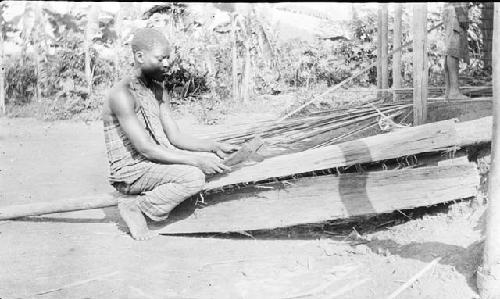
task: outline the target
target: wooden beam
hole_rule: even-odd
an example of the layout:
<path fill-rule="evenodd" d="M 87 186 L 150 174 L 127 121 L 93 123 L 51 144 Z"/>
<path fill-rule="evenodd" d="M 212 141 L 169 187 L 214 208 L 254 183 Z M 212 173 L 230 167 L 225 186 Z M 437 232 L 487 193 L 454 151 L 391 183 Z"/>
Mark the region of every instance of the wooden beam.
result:
<path fill-rule="evenodd" d="M 432 205 L 453 200 L 475 196 L 480 182 L 476 164 L 468 163 L 460 165 L 426 167 L 413 169 L 370 172 L 362 174 L 344 174 L 337 177 L 331 175 L 293 180 L 289 184 L 275 183 L 267 185 L 268 189 L 260 189 L 253 187 L 216 194 L 205 198 L 206 206 L 197 209 L 193 202 L 186 202 L 173 211 L 168 220 L 158 232 L 165 234 L 224 232 L 267 229 L 310 223 L 314 223 L 363 215 L 390 212 L 397 210 Z"/>
<path fill-rule="evenodd" d="M 381 11 L 382 15 L 381 20 L 381 61 L 381 88 L 386 90 L 389 86 L 388 84 L 389 80 L 388 59 L 388 3 L 381 3 Z M 385 100 L 387 96 L 387 92 L 383 92 L 383 97 Z"/>
<path fill-rule="evenodd" d="M 395 14 L 393 28 L 393 49 L 401 48 L 402 44 L 402 3 L 395 3 Z M 401 88 L 402 86 L 401 64 L 402 52 L 398 51 L 394 53 L 392 63 L 392 73 L 393 83 L 392 88 Z M 400 95 L 396 95 L 396 93 L 393 93 L 393 101 L 397 101 L 400 100 Z"/>
<path fill-rule="evenodd" d="M 484 244 L 483 265 L 477 270 L 477 284 L 481 298 L 486 299 L 500 298 L 500 224 L 499 220 L 500 216 L 500 164 L 498 160 L 500 156 L 500 103 L 497 99 L 500 94 L 500 40 L 499 36 L 500 32 L 500 7 L 499 3 L 494 3 L 494 20 L 492 53 L 493 61 L 493 96 L 497 97 L 493 104 L 493 118 L 491 159 L 491 163 L 488 182 L 488 206 L 486 224 L 486 238 Z"/>
<path fill-rule="evenodd" d="M 413 3 L 413 18 L 412 22 L 413 40 L 413 87 L 414 85 L 413 96 L 414 106 L 413 113 L 414 125 L 420 125 L 426 122 L 427 118 L 428 69 L 427 54 L 427 32 L 426 28 L 427 22 L 427 3 Z"/>

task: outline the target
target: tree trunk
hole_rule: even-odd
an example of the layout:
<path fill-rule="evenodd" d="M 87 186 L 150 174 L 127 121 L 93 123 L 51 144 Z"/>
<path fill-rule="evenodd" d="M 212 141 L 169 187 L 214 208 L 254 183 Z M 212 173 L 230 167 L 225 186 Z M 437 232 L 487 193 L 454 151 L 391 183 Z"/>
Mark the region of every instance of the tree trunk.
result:
<path fill-rule="evenodd" d="M 235 102 L 239 100 L 239 96 L 238 71 L 238 67 L 237 46 L 236 23 L 236 14 L 232 12 L 231 17 L 231 29 L 232 51 L 232 83 L 233 95 L 233 99 Z"/>
<path fill-rule="evenodd" d="M 95 32 L 95 27 L 98 26 L 97 22 L 98 14 L 97 5 L 92 3 L 89 7 L 87 15 L 87 22 L 84 35 L 84 42 L 85 64 L 85 72 L 87 84 L 87 89 L 89 97 L 92 90 L 92 76 L 91 59 L 91 55 L 90 50 L 92 37 Z"/>
<path fill-rule="evenodd" d="M 393 49 L 399 49 L 402 45 L 402 3 L 396 3 L 395 10 L 395 15 L 393 27 L 394 36 L 393 37 Z M 402 84 L 401 65 L 402 51 L 396 51 L 393 56 L 392 71 L 393 83 L 392 88 L 401 88 Z M 396 101 L 400 100 L 400 96 L 393 92 L 393 100 Z"/>
<path fill-rule="evenodd" d="M 382 15 L 381 30 L 381 81 L 382 79 L 381 88 L 384 89 L 388 89 L 388 84 L 389 80 L 388 75 L 389 75 L 388 66 L 388 3 L 382 3 L 381 6 Z M 388 91 L 384 91 L 382 94 L 384 99 L 388 99 L 387 98 Z"/>
<path fill-rule="evenodd" d="M 41 42 L 43 33 L 40 29 L 42 25 L 42 6 L 43 2 L 38 2 L 34 4 L 35 20 L 33 45 L 34 51 L 35 68 L 36 74 L 36 101 L 39 102 L 41 101 L 41 82 L 40 78 L 41 74 L 40 56 Z"/>
<path fill-rule="evenodd" d="M 482 299 L 500 298 L 500 199 L 500 165 L 498 160 L 500 157 L 500 130 L 499 126 L 500 110 L 500 104 L 498 100 L 493 100 L 493 128 L 492 135 L 491 164 L 488 183 L 488 204 L 486 228 L 486 236 L 484 248 L 483 262 L 483 266 L 478 269 L 477 284 Z M 494 3 L 494 19 L 492 56 L 493 58 L 493 96 L 498 98 L 500 94 L 500 39 L 498 35 L 500 34 L 500 4 Z"/>
<path fill-rule="evenodd" d="M 0 4 L 0 109 L 1 115 L 5 115 L 6 113 L 5 92 L 5 81 L 4 76 L 5 78 L 4 49 L 4 45 L 3 34 L 4 30 L 3 25 L 4 22 L 3 15 L 4 4 Z"/>
<path fill-rule="evenodd" d="M 248 39 L 245 43 L 245 55 L 244 74 L 242 85 L 242 96 L 244 104 L 249 102 L 250 83 L 251 71 L 251 62 L 250 49 L 249 42 Z M 252 38 L 250 37 L 252 36 L 248 37 L 246 38 Z"/>
<path fill-rule="evenodd" d="M 120 80 L 121 74 L 120 56 L 122 41 L 122 18 L 123 4 L 121 1 L 119 5 L 120 5 L 115 17 L 115 30 L 116 34 L 115 49 L 114 64 L 115 62 L 115 81 L 116 81 Z"/>
<path fill-rule="evenodd" d="M 427 31 L 426 27 L 427 23 L 427 3 L 413 3 L 413 18 L 412 22 L 413 40 L 413 101 L 414 105 L 413 112 L 414 125 L 420 125 L 426 122 L 427 118 L 428 69 L 427 48 Z"/>
<path fill-rule="evenodd" d="M 377 89 L 382 89 L 382 4 L 379 4 L 377 16 Z M 377 91 L 377 99 L 380 99 L 382 97 L 382 93 L 379 91 Z"/>

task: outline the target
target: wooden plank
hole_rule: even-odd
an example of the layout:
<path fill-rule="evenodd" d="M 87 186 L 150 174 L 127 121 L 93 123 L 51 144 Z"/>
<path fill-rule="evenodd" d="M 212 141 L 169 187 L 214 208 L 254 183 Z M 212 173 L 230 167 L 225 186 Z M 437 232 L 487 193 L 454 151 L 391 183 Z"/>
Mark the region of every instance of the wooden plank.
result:
<path fill-rule="evenodd" d="M 402 3 L 395 3 L 395 14 L 393 28 L 394 35 L 393 38 L 393 47 L 394 49 L 402 47 Z M 402 51 L 398 51 L 394 53 L 392 63 L 392 73 L 393 83 L 392 88 L 401 88 L 402 86 L 401 62 L 402 56 Z M 400 100 L 400 95 L 396 95 L 394 92 L 393 100 L 396 101 Z"/>
<path fill-rule="evenodd" d="M 456 131 L 458 135 L 459 146 L 472 145 L 491 142 L 492 134 L 493 119 L 492 116 L 485 117 L 474 120 L 464 122 L 460 122 L 456 124 Z"/>
<path fill-rule="evenodd" d="M 420 125 L 426 122 L 427 118 L 427 96 L 428 74 L 427 51 L 427 32 L 426 28 L 427 22 L 427 3 L 413 3 L 413 10 L 412 29 L 413 33 L 413 88 L 414 86 L 413 95 L 414 106 L 413 113 L 414 125 Z"/>
<path fill-rule="evenodd" d="M 296 153 L 269 158 L 260 163 L 243 167 L 226 174 L 212 177 L 205 186 L 205 190 L 211 190 L 234 184 L 264 180 L 269 178 L 280 177 L 317 170 L 346 166 L 395 158 L 419 153 L 439 151 L 459 144 L 455 130 L 455 123 L 452 119 L 439 122 L 431 123 L 394 132 L 372 136 L 335 145 L 327 146 Z"/>
<path fill-rule="evenodd" d="M 453 200 L 475 196 L 479 182 L 479 175 L 475 164 L 469 163 L 460 165 L 437 166 L 400 170 L 370 172 L 362 174 L 344 174 L 337 177 L 332 175 L 291 180 L 289 184 L 277 183 L 269 184 L 270 189 L 260 189 L 253 187 L 216 194 L 204 198 L 208 205 L 201 208 L 195 208 L 192 202 L 186 203 L 174 210 L 165 225 L 158 232 L 168 234 L 212 232 L 223 232 L 266 229 L 296 225 L 377 213 L 391 212 L 397 209 L 405 209 L 436 204 Z"/>

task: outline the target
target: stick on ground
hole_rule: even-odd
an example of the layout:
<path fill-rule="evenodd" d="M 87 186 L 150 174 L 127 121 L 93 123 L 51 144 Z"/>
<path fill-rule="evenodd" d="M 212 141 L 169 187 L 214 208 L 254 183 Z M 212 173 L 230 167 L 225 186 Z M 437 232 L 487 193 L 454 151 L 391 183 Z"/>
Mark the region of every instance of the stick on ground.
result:
<path fill-rule="evenodd" d="M 428 271 L 435 265 L 438 263 L 441 258 L 439 257 L 430 262 L 429 264 L 417 273 L 395 291 L 390 295 L 386 299 L 391 299 L 395 298 L 406 289 L 411 286 L 411 285 Z"/>

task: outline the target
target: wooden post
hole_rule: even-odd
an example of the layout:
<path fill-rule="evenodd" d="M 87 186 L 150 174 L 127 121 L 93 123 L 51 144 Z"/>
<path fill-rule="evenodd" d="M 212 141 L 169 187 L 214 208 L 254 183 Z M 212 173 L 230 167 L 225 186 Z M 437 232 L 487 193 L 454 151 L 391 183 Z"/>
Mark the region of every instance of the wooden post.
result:
<path fill-rule="evenodd" d="M 497 100 L 493 100 L 493 123 L 491 153 L 491 164 L 488 183 L 488 203 L 486 229 L 486 236 L 484 248 L 483 262 L 483 266 L 478 268 L 477 283 L 478 289 L 482 299 L 500 298 L 500 199 L 500 165 L 498 160 L 500 157 L 500 130 L 499 126 L 500 110 L 500 102 Z M 498 35 L 500 34 L 500 5 L 495 2 L 494 9 L 492 58 L 493 60 L 492 68 L 493 74 L 493 98 L 500 96 L 500 39 Z"/>
<path fill-rule="evenodd" d="M 393 49 L 399 49 L 402 45 L 402 3 L 395 3 L 395 15 L 393 27 Z M 392 64 L 392 71 L 393 83 L 392 88 L 401 88 L 402 84 L 401 65 L 402 51 L 396 51 L 394 54 Z M 395 101 L 399 100 L 399 96 L 394 93 L 393 100 Z"/>
<path fill-rule="evenodd" d="M 427 3 L 413 3 L 413 18 L 412 22 L 413 40 L 413 117 L 414 125 L 420 125 L 426 122 L 427 118 L 427 105 L 428 83 L 428 70 L 427 47 L 427 32 L 426 28 L 427 22 Z"/>
<path fill-rule="evenodd" d="M 42 18 L 42 6 L 43 2 L 38 2 L 34 4 L 35 21 L 34 25 L 35 23 L 33 35 L 34 36 L 33 40 L 34 58 L 35 62 L 36 80 L 36 101 L 39 102 L 41 101 L 41 68 L 40 59 L 41 41 L 42 35 L 46 33 L 42 30 L 40 30 L 43 21 Z"/>
<path fill-rule="evenodd" d="M 377 18 L 377 89 L 382 89 L 382 29 L 381 31 L 382 25 L 382 4 L 379 4 Z M 382 94 L 380 91 L 377 91 L 377 99 L 381 98 Z"/>
<path fill-rule="evenodd" d="M 493 2 L 483 2 L 481 12 L 481 21 L 480 26 L 483 37 L 484 53 L 483 57 L 484 61 L 484 68 L 489 69 L 492 64 L 492 43 L 493 21 Z"/>
<path fill-rule="evenodd" d="M 381 19 L 381 82 L 382 80 L 381 87 L 383 89 L 388 89 L 389 76 L 388 65 L 388 3 L 381 3 L 381 14 L 382 18 Z M 382 93 L 384 100 L 387 99 L 387 91 Z"/>

